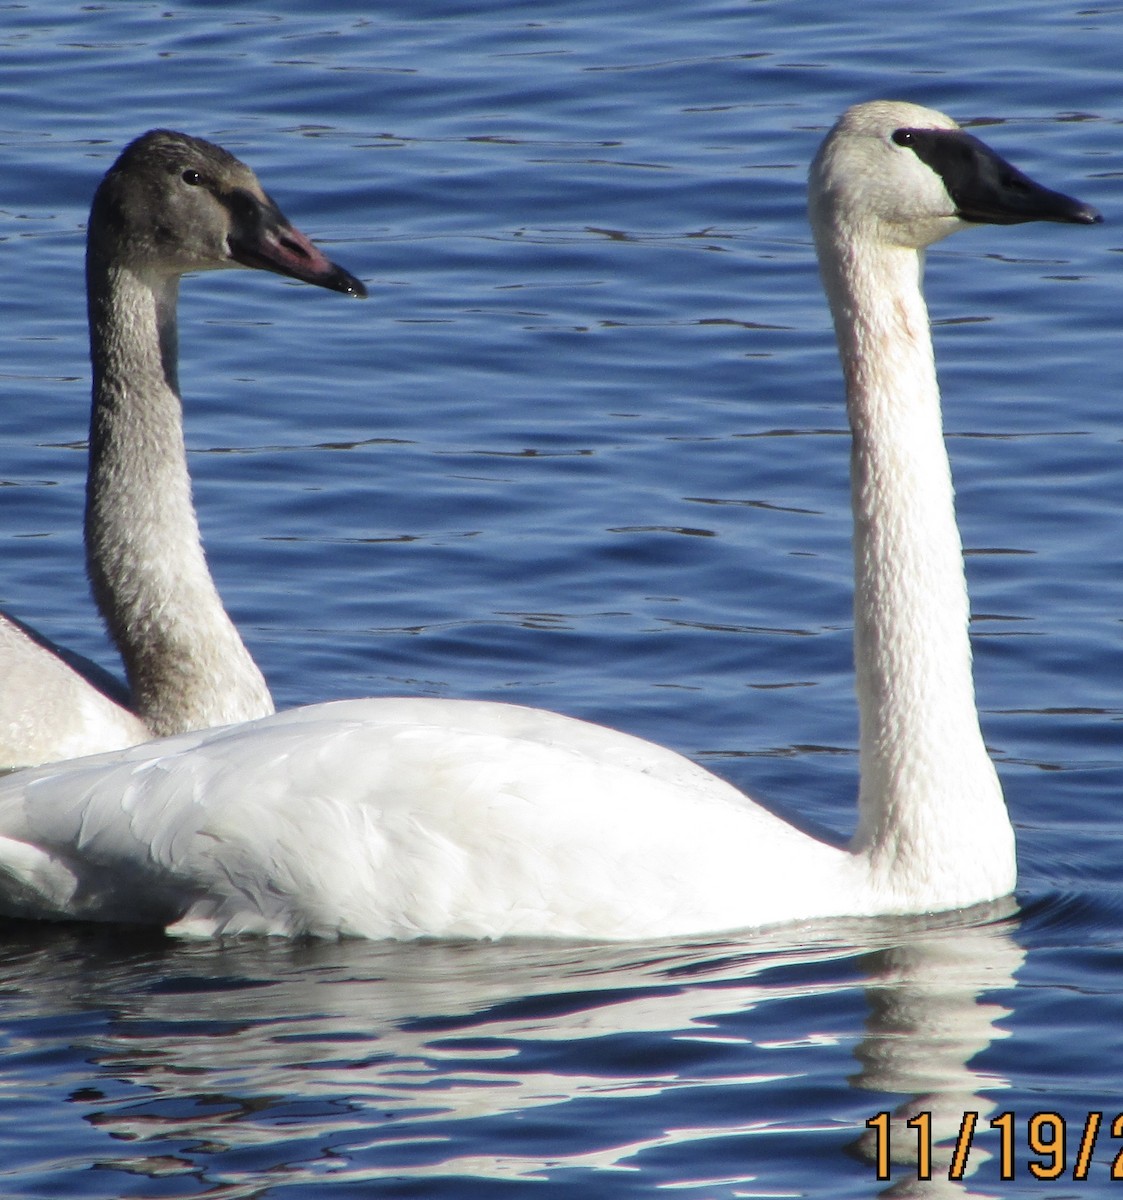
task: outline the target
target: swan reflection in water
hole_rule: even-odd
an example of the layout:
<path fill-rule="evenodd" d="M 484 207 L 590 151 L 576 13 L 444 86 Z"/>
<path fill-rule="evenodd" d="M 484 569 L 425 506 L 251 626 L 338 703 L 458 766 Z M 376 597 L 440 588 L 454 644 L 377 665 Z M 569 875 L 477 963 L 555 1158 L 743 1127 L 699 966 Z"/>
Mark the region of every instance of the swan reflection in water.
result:
<path fill-rule="evenodd" d="M 157 1177 L 184 1174 L 216 1188 L 252 1188 L 281 1172 L 287 1184 L 428 1179 L 438 1195 L 441 1180 L 535 1181 L 594 1172 L 626 1172 L 632 1187 L 674 1180 L 680 1193 L 712 1196 L 714 1187 L 753 1183 L 758 1188 L 844 1177 L 875 1184 L 874 1143 L 863 1122 L 876 1111 L 894 1109 L 892 1181 L 885 1195 L 912 1195 L 916 1134 L 902 1123 L 917 1111 L 932 1111 L 937 1145 L 925 1196 L 947 1194 L 984 1195 L 945 1180 L 950 1148 L 964 1110 L 979 1111 L 981 1130 L 1005 1082 L 970 1065 L 1003 1031 L 997 1023 L 1010 1011 L 990 994 L 1011 988 L 1022 957 L 1002 905 L 953 917 L 826 924 L 782 935 L 671 946 L 230 942 L 226 944 L 116 943 L 92 933 L 35 929 L 24 946 L 10 937 L 4 955 L 9 1023 L 54 1014 L 35 1037 L 55 1038 L 79 1059 L 64 1074 L 54 1057 L 52 1088 L 67 1088 L 78 1112 L 104 1137 L 91 1153 L 102 1168 Z M 968 1162 L 968 1180 L 987 1159 L 987 1137 Z"/>

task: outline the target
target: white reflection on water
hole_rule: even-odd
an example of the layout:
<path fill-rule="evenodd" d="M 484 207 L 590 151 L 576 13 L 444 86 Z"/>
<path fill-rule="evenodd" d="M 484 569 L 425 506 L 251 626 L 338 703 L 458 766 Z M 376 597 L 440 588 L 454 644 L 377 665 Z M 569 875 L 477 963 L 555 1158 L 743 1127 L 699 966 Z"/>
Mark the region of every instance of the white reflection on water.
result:
<path fill-rule="evenodd" d="M 969 1066 L 1000 1032 L 994 1024 L 1009 1012 L 982 993 L 1010 987 L 1023 956 L 1005 924 L 959 919 L 824 927 L 761 939 L 633 948 L 543 945 L 279 945 L 263 942 L 157 947 L 107 963 L 103 945 L 91 959 L 97 973 L 75 985 L 74 950 L 60 933 L 56 952 L 8 953 L 12 1008 L 26 1018 L 37 1009 L 105 1015 L 80 1044 L 84 1076 L 67 1080 L 88 1121 L 109 1136 L 99 1166 L 146 1176 L 193 1175 L 225 1196 L 251 1195 L 278 1172 L 286 1184 L 418 1179 L 544 1180 L 583 1171 L 627 1172 L 637 1186 L 774 1192 L 774 1154 L 798 1137 L 815 1149 L 812 1174 L 847 1171 L 846 1146 L 864 1159 L 859 1172 L 872 1182 L 873 1139 L 856 1116 L 894 1107 L 894 1196 L 908 1187 L 916 1136 L 900 1124 L 917 1110 L 933 1112 L 937 1171 L 944 1171 L 963 1110 L 993 1111 L 985 1094 L 1005 1084 Z M 813 1108 L 806 1103 L 807 1087 L 832 1087 Z M 988 1158 L 981 1145 L 971 1153 L 971 1172 Z M 849 1088 L 878 1094 L 859 1100 L 839 1082 L 849 1076 Z"/>

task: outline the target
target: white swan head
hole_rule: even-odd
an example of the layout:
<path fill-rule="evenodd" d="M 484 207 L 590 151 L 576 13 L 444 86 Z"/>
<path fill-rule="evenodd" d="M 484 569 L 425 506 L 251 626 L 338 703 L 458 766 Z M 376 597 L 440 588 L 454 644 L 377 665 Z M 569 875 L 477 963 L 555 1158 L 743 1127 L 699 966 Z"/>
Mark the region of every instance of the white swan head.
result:
<path fill-rule="evenodd" d="M 1039 220 L 1091 224 L 1103 219 L 1093 207 L 1037 184 L 946 115 L 908 102 L 874 101 L 853 106 L 844 113 L 827 136 L 813 162 L 810 174 L 810 215 L 813 228 L 836 244 L 862 242 L 919 250 L 971 223 L 1012 224 Z"/>
<path fill-rule="evenodd" d="M 171 279 L 188 272 L 239 266 L 264 269 L 360 298 L 366 295 L 364 284 L 325 256 L 306 236 L 293 227 L 262 187 L 252 170 L 220 146 L 182 133 L 152 129 L 126 147 L 99 186 L 91 209 L 89 247 L 94 263 L 114 263 L 153 279 Z"/>

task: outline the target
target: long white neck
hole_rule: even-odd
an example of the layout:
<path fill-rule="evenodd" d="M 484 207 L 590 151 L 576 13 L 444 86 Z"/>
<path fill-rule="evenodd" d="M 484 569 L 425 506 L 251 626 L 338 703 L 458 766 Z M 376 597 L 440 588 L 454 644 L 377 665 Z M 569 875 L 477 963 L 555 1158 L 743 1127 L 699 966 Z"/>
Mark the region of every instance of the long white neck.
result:
<path fill-rule="evenodd" d="M 856 685 L 860 711 L 860 770 L 859 824 L 851 848 L 868 858 L 873 876 L 886 888 L 931 892 L 935 903 L 952 904 L 964 895 L 977 899 L 991 886 L 996 896 L 1010 890 L 1015 875 L 1013 838 L 997 777 L 982 740 L 975 703 L 968 632 L 969 608 L 927 311 L 921 291 L 922 254 L 910 249 L 820 235 L 820 264 L 834 319 L 843 366 L 852 439 L 852 499 L 854 516 Z"/>
<path fill-rule="evenodd" d="M 86 514 L 87 568 L 97 603 L 124 660 L 135 709 L 156 735 L 249 719 L 274 711 L 266 684 L 224 608 L 206 564 L 191 495 L 177 382 L 176 278 L 151 280 L 90 255 L 88 281 L 93 390 Z"/>

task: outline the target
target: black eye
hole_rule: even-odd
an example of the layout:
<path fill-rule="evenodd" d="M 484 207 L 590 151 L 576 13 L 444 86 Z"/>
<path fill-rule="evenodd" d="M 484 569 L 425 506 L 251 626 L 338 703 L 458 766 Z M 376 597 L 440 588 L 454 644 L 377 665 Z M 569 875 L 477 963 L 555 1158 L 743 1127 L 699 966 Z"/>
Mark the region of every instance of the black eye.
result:
<path fill-rule="evenodd" d="M 201 185 L 203 181 L 200 173 L 193 169 L 187 169 L 182 172 L 181 179 L 190 186 L 197 186 Z"/>
<path fill-rule="evenodd" d="M 898 129 L 891 135 L 891 139 L 896 145 L 907 147 L 912 146 L 915 140 L 913 131 L 909 129 Z"/>

